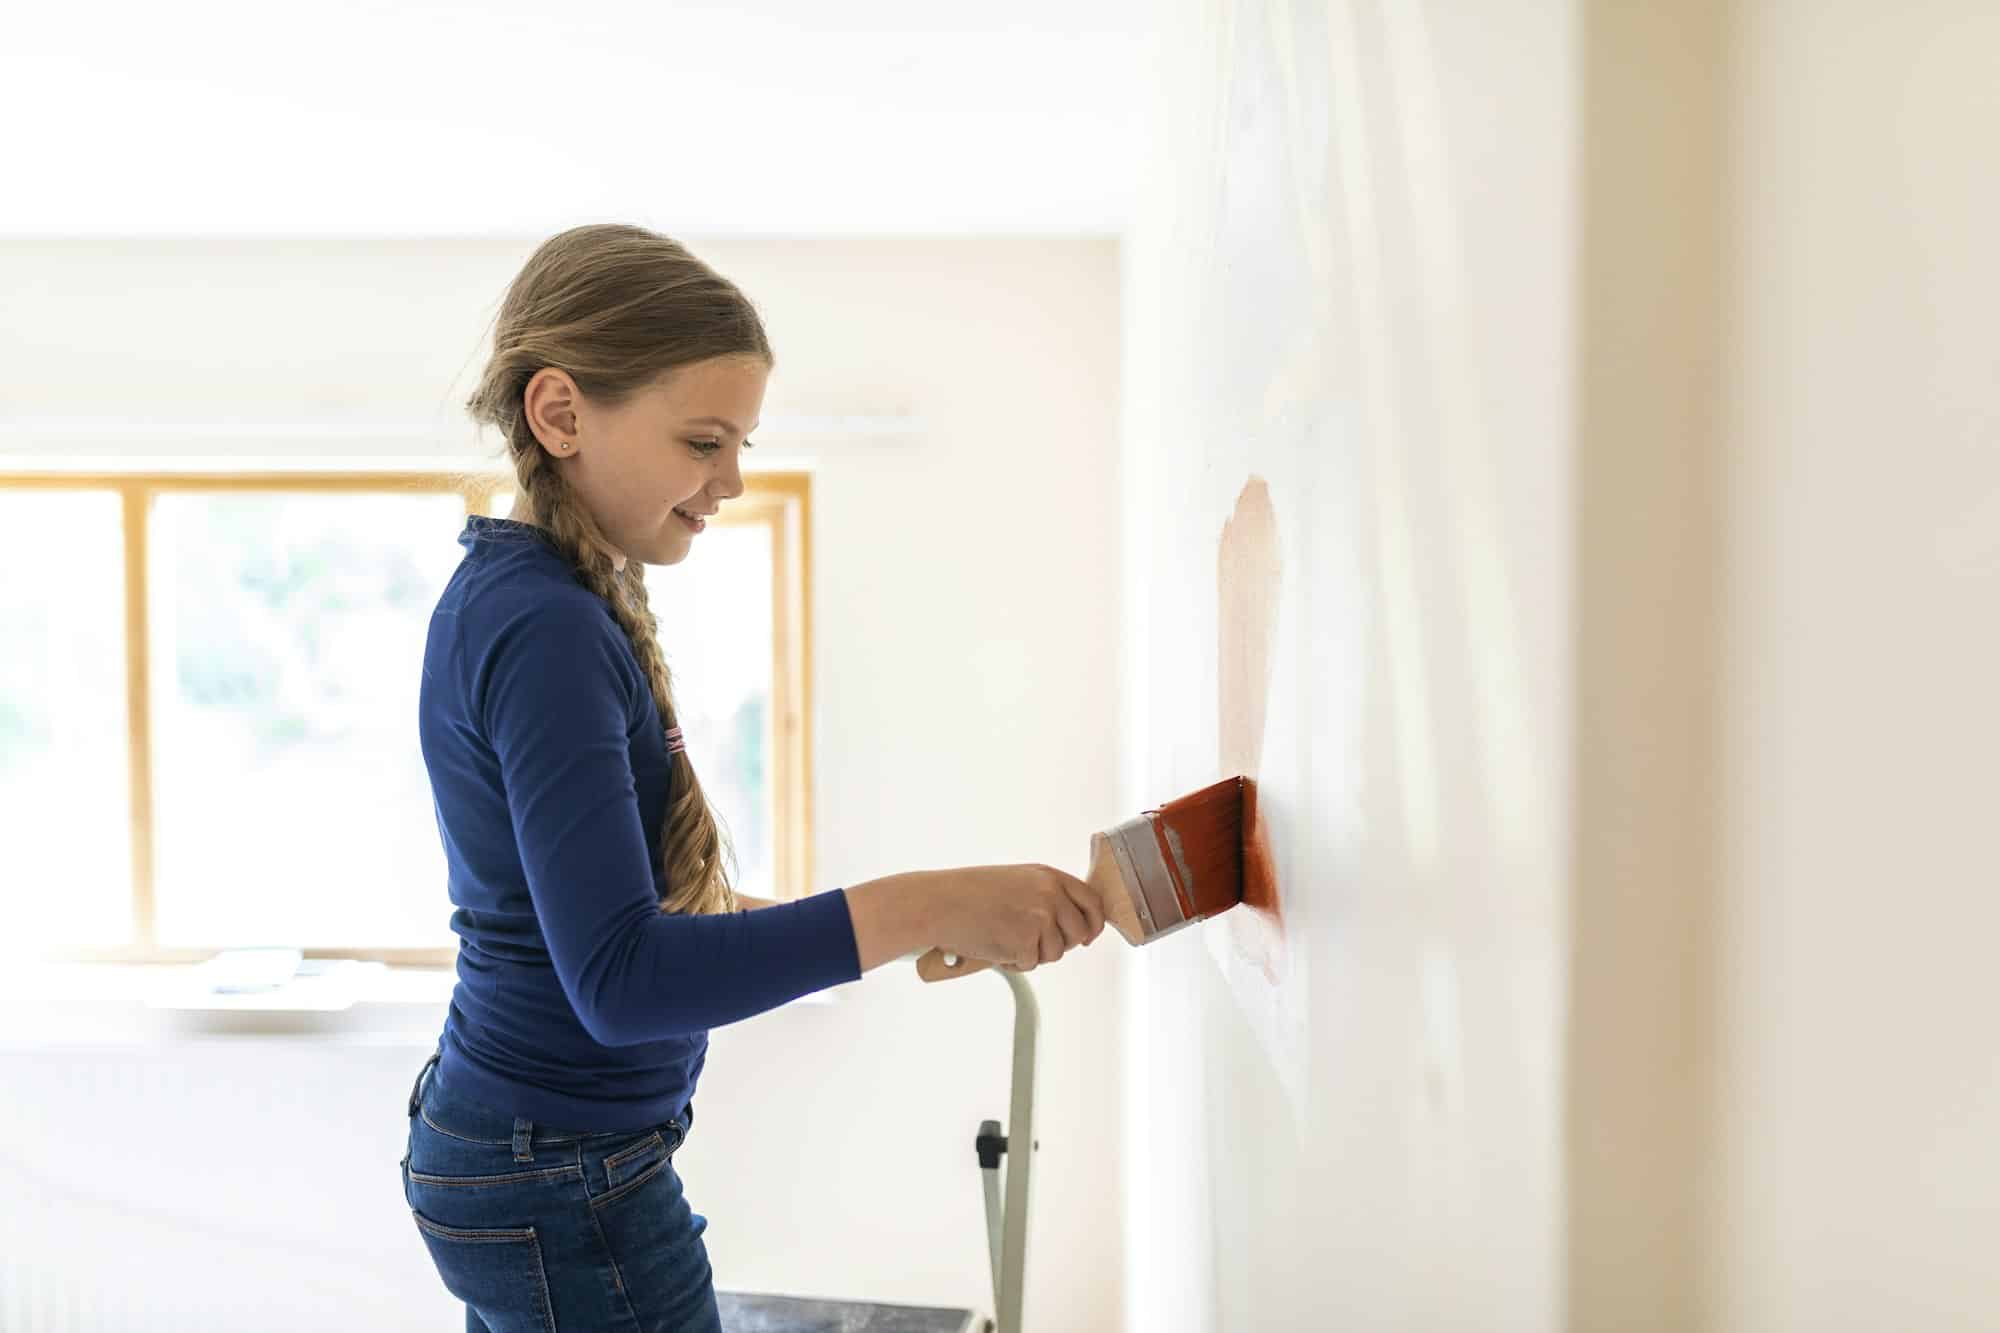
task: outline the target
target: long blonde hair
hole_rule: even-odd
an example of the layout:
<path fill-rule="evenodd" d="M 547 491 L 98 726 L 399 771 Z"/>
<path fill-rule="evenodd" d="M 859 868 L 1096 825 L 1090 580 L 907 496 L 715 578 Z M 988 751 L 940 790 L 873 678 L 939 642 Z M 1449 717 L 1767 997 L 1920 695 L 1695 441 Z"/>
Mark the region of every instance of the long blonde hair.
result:
<path fill-rule="evenodd" d="M 666 727 L 675 726 L 672 677 L 659 645 L 641 563 L 630 559 L 617 571 L 606 537 L 537 440 L 525 418 L 524 393 L 530 378 L 545 366 L 563 369 L 588 398 L 614 408 L 682 366 L 724 355 L 775 363 L 758 311 L 739 289 L 669 237 L 628 224 L 589 224 L 557 233 L 536 249 L 510 284 L 493 323 L 491 358 L 465 406 L 475 422 L 496 426 L 504 436 L 519 490 L 516 516 L 549 532 L 582 583 L 604 599 L 630 640 Z M 737 910 L 731 872 L 723 864 L 734 855 L 684 749 L 671 758 L 674 787 L 661 831 L 664 912 L 711 913 Z"/>

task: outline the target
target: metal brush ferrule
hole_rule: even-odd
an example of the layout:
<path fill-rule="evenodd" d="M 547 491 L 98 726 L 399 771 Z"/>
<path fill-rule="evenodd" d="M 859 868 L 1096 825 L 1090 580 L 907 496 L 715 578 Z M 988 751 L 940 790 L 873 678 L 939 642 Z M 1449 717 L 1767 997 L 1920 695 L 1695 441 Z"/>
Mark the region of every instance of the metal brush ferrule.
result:
<path fill-rule="evenodd" d="M 1150 817 L 1141 816 L 1118 825 L 1107 832 L 1106 836 L 1121 874 L 1134 889 L 1135 906 L 1149 941 L 1191 923 L 1182 911 Z"/>

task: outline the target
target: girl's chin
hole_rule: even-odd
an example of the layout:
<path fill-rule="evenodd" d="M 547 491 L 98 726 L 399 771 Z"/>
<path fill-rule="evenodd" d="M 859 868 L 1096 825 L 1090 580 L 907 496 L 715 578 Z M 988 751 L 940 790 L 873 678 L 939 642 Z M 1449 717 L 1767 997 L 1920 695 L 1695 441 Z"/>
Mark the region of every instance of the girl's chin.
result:
<path fill-rule="evenodd" d="M 667 533 L 645 554 L 644 563 L 651 565 L 671 565 L 681 563 L 691 552 L 693 542 L 686 536 L 676 537 Z"/>

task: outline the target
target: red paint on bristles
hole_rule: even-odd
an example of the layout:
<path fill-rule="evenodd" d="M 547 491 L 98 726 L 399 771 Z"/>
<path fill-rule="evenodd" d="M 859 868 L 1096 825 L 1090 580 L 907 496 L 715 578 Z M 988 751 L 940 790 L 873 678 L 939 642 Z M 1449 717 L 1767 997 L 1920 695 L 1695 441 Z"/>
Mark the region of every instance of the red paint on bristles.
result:
<path fill-rule="evenodd" d="M 1243 817 L 1245 779 L 1234 776 L 1147 812 L 1174 882 L 1175 893 L 1186 919 L 1196 920 L 1215 915 L 1242 901 L 1244 884 Z M 1185 881 L 1178 869 L 1183 860 L 1188 871 Z M 1177 843 L 1181 856 L 1173 854 Z"/>

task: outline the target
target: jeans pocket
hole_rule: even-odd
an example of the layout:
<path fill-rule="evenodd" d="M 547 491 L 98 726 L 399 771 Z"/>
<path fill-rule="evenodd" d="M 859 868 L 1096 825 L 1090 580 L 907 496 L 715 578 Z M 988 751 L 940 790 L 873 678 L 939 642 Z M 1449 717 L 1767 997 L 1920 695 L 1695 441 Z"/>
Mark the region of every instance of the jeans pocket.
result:
<path fill-rule="evenodd" d="M 469 1229 L 446 1227 L 413 1208 L 411 1213 L 447 1290 L 476 1311 L 493 1333 L 555 1333 L 549 1288 L 539 1237 L 534 1227 L 507 1229 Z"/>
<path fill-rule="evenodd" d="M 592 1200 L 595 1205 L 627 1192 L 667 1164 L 682 1144 L 686 1131 L 677 1120 L 670 1120 L 654 1128 L 639 1133 L 623 1142 L 614 1142 L 601 1150 L 601 1163 L 605 1182 L 602 1193 Z"/>
<path fill-rule="evenodd" d="M 666 1160 L 670 1155 L 671 1149 L 660 1131 L 655 1130 L 632 1142 L 616 1148 L 605 1155 L 603 1161 L 607 1194 L 642 1175 Z"/>
<path fill-rule="evenodd" d="M 721 1333 L 711 1267 L 703 1237 L 708 1220 L 692 1211 L 673 1163 L 666 1155 L 589 1204 L 598 1231 L 634 1308 L 644 1314 L 646 1327 L 676 1330 L 680 1333 Z"/>

